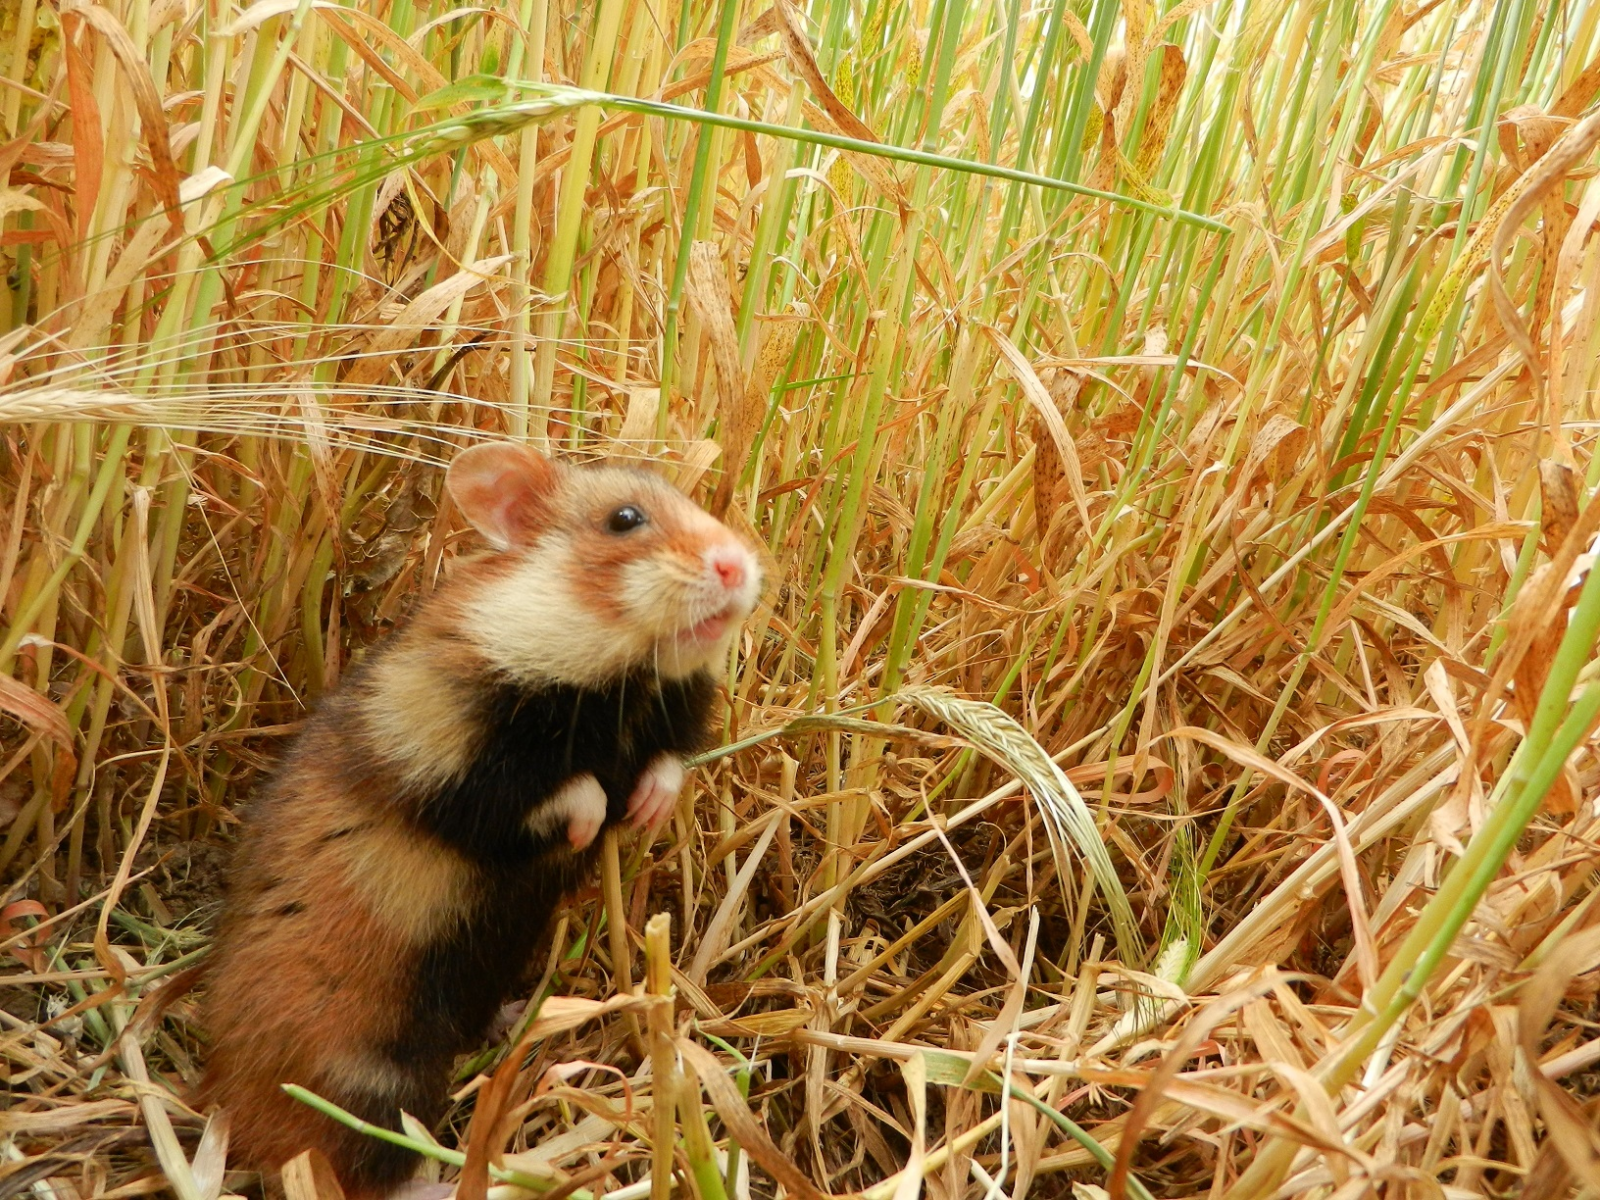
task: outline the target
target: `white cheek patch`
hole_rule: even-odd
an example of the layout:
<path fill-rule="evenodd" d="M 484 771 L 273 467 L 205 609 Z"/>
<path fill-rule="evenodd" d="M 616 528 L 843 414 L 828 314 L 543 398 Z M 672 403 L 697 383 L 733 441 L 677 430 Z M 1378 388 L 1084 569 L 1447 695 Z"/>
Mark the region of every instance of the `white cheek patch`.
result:
<path fill-rule="evenodd" d="M 746 560 L 744 581 L 734 593 L 727 592 L 705 566 L 665 555 L 628 564 L 621 570 L 618 595 L 623 608 L 640 630 L 647 630 L 653 646 L 647 666 L 664 679 L 680 679 L 706 667 L 715 671 L 723 663 L 745 617 L 753 609 L 760 590 L 759 563 L 741 544 L 735 543 Z M 722 636 L 709 643 L 680 641 L 676 635 L 732 606 L 735 616 Z M 713 536 L 706 539 L 711 545 L 724 540 L 726 531 L 708 516 L 700 514 Z"/>
<path fill-rule="evenodd" d="M 662 679 L 681 679 L 724 658 L 731 631 L 711 645 L 683 643 L 673 636 L 716 612 L 715 599 L 705 598 L 706 586 L 697 574 L 675 561 L 657 559 L 629 563 L 621 573 L 619 595 L 623 608 L 641 631 L 645 631 L 649 642 L 648 657 L 642 665 Z"/>
<path fill-rule="evenodd" d="M 694 585 L 692 579 L 686 579 L 659 560 L 642 559 L 623 565 L 619 572 L 618 600 L 629 621 L 657 636 L 670 632 L 675 624 L 673 617 L 681 605 L 681 592 Z"/>
<path fill-rule="evenodd" d="M 493 667 L 528 683 L 556 682 L 581 686 L 594 685 L 621 674 L 647 653 L 649 637 L 607 618 L 577 598 L 568 582 L 582 568 L 566 542 L 546 542 L 513 572 L 484 584 L 467 605 L 469 634 Z"/>

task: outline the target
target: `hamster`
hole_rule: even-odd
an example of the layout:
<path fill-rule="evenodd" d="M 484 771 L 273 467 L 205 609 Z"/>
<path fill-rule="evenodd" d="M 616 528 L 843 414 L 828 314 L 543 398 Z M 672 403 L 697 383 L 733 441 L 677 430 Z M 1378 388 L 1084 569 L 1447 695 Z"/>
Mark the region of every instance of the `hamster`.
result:
<path fill-rule="evenodd" d="M 350 1200 L 388 1195 L 412 1177 L 418 1160 L 411 1152 L 350 1130 L 284 1094 L 281 1084 L 296 1082 L 374 1124 L 397 1129 L 402 1108 L 431 1126 L 443 1113 L 454 1058 L 479 1044 L 547 932 L 559 901 L 592 871 L 601 829 L 624 822 L 654 831 L 668 818 L 684 779 L 683 757 L 709 745 L 715 670 L 759 595 L 759 564 L 750 546 L 663 480 L 642 470 L 566 465 L 515 444 L 488 442 L 463 451 L 451 462 L 445 482 L 457 508 L 493 550 L 459 565 L 452 578 L 323 702 L 252 805 L 232 872 L 201 1011 L 212 1044 L 197 1099 L 230 1114 L 235 1165 L 271 1171 L 310 1146 L 327 1155 Z"/>

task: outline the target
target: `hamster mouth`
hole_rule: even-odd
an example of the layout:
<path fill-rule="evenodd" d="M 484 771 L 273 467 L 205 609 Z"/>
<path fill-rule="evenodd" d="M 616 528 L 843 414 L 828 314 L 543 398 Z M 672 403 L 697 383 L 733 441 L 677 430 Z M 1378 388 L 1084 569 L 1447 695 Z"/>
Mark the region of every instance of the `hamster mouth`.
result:
<path fill-rule="evenodd" d="M 688 646 L 704 646 L 714 642 L 721 638 L 735 618 L 735 606 L 731 604 L 720 611 L 680 631 L 676 636 L 676 640 L 681 644 Z"/>

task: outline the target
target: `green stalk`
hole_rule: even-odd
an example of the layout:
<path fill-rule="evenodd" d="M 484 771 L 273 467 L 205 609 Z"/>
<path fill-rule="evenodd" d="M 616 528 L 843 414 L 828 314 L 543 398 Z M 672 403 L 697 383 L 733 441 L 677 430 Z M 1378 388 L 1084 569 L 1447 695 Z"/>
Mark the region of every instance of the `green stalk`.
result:
<path fill-rule="evenodd" d="M 34 630 L 36 623 L 49 605 L 55 602 L 59 589 L 70 572 L 82 561 L 113 486 L 122 480 L 123 458 L 131 432 L 131 426 L 120 425 L 113 428 L 91 490 L 78 520 L 76 531 L 68 548 L 42 585 L 32 590 L 0 642 L 0 672 L 10 673 L 22 638 Z"/>
<path fill-rule="evenodd" d="M 251 233 L 217 251 L 218 258 L 225 257 L 283 224 L 347 191 L 354 181 L 375 181 L 399 166 L 491 137 L 503 136 L 545 120 L 563 110 L 589 104 L 651 116 L 740 130 L 957 172 L 1010 180 L 1041 188 L 1099 200 L 1157 217 L 1221 233 L 1232 231 L 1225 222 L 1199 214 L 1041 174 L 894 145 L 748 119 L 635 97 L 525 81 L 514 86 L 538 94 L 542 99 L 486 107 L 464 117 L 440 122 L 413 133 L 386 135 L 360 144 L 361 159 L 346 182 L 316 193 L 257 223 Z M 396 152 L 382 162 L 373 155 L 379 147 L 396 147 Z M 216 232 L 208 225 L 203 232 Z"/>
<path fill-rule="evenodd" d="M 512 229 L 512 251 L 516 256 L 512 268 L 515 287 L 511 315 L 513 339 L 510 357 L 510 433 L 515 439 L 525 438 L 529 431 L 535 369 L 529 343 L 531 332 L 530 320 L 532 257 L 533 189 L 538 158 L 538 125 L 530 125 L 521 132 L 518 161 L 519 171 Z M 525 63 L 532 78 L 543 79 L 549 0 L 522 0 L 521 24 L 526 33 L 520 43 L 514 43 L 508 74 L 517 75 Z"/>
<path fill-rule="evenodd" d="M 425 1141 L 364 1120 L 299 1085 L 283 1084 L 282 1089 L 294 1099 L 348 1128 L 376 1140 L 404 1148 L 429 1159 L 458 1167 L 465 1166 L 466 1155 L 463 1151 L 452 1150 L 431 1141 Z M 558 1185 L 558 1179 L 543 1177 L 490 1164 L 488 1170 L 492 1179 L 537 1193 L 554 1190 Z M 585 1189 L 574 1189 L 566 1193 L 576 1200 L 594 1200 L 593 1193 Z"/>
<path fill-rule="evenodd" d="M 705 202 L 713 143 L 707 131 L 702 131 L 696 142 L 695 158 L 681 223 L 674 269 L 666 304 L 660 368 L 662 413 L 670 400 L 681 366 L 678 347 L 678 328 L 693 242 L 700 223 L 701 209 Z M 713 118 L 719 117 L 725 83 L 727 56 L 737 25 L 740 0 L 720 0 L 722 6 L 716 45 L 711 65 L 706 97 L 706 124 L 713 126 L 724 123 Z M 666 430 L 658 428 L 657 435 L 662 436 Z M 675 106 L 659 105 L 662 109 Z"/>
<path fill-rule="evenodd" d="M 547 408 L 540 444 L 550 446 L 549 408 L 553 400 L 557 350 L 570 304 L 571 277 L 581 229 L 587 212 L 585 203 L 601 112 L 591 106 L 579 109 L 557 208 L 557 225 L 546 262 L 543 288 L 549 302 L 541 313 L 534 365 L 534 397 Z M 601 0 L 582 72 L 581 86 L 593 90 L 605 85 L 617 42 L 624 0 Z"/>

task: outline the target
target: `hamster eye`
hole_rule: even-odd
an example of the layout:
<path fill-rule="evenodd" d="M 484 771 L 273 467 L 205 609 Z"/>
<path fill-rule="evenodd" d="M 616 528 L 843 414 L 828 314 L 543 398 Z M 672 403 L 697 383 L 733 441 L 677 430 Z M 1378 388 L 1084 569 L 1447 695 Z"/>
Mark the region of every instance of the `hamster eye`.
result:
<path fill-rule="evenodd" d="M 612 533 L 623 534 L 646 523 L 646 517 L 640 509 L 630 505 L 624 505 L 611 512 L 606 521 L 607 529 Z"/>

